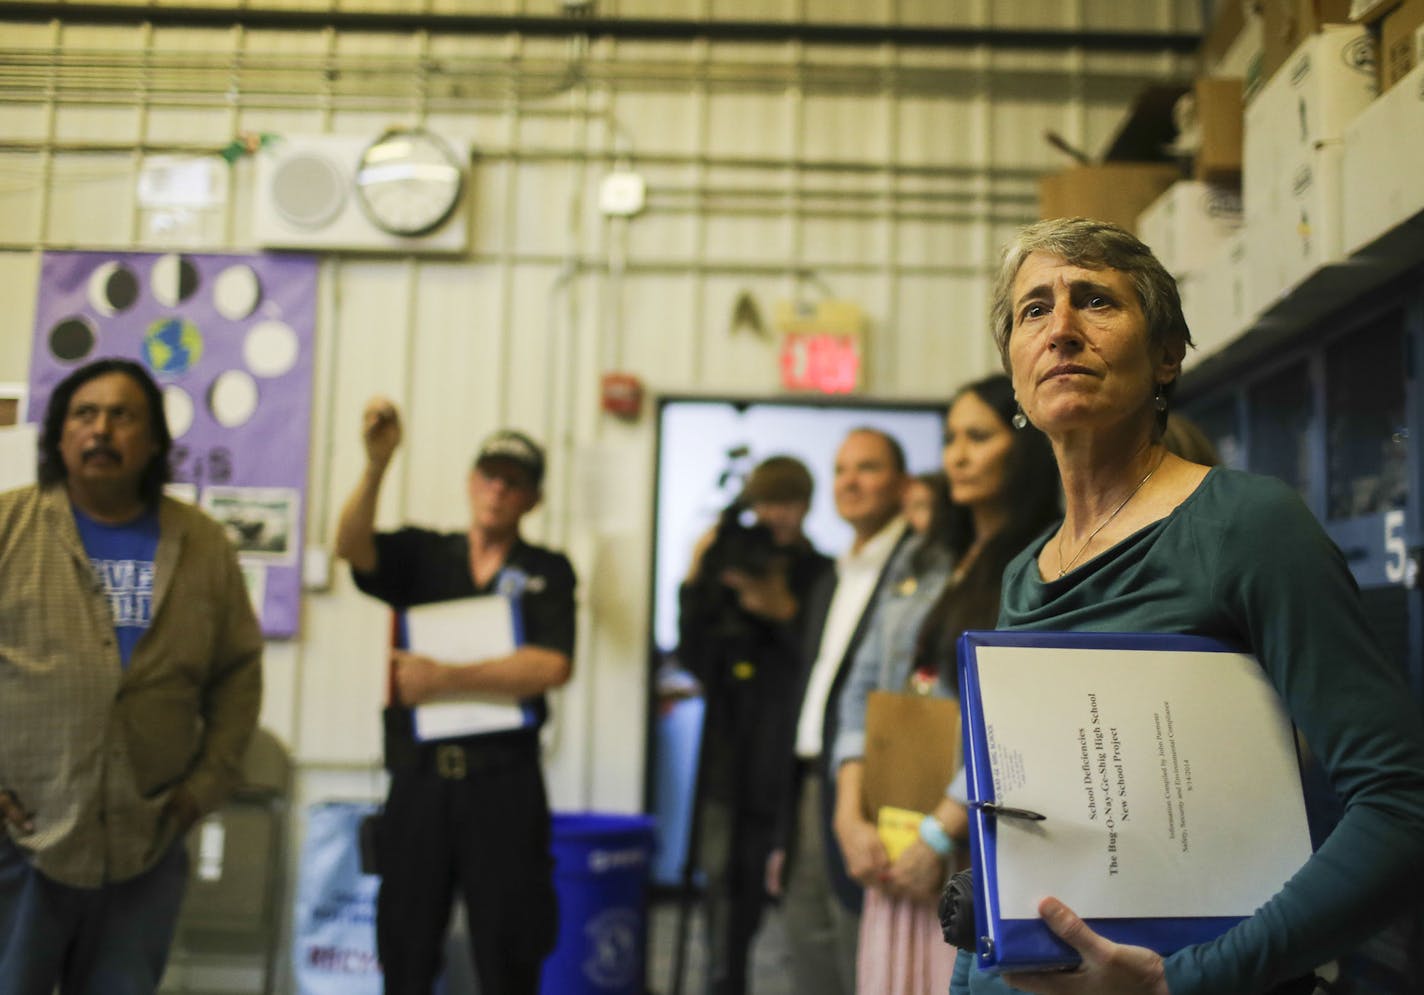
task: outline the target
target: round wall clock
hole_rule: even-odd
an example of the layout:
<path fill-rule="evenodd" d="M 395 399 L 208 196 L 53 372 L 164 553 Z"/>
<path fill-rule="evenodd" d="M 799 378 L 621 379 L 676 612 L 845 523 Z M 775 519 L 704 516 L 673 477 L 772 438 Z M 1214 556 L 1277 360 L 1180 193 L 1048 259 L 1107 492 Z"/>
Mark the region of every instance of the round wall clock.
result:
<path fill-rule="evenodd" d="M 384 232 L 406 237 L 424 235 L 436 229 L 449 218 L 458 204 L 464 181 L 464 166 L 446 143 L 428 131 L 417 129 L 394 129 L 377 138 L 362 154 L 355 177 L 356 198 L 370 221 Z"/>

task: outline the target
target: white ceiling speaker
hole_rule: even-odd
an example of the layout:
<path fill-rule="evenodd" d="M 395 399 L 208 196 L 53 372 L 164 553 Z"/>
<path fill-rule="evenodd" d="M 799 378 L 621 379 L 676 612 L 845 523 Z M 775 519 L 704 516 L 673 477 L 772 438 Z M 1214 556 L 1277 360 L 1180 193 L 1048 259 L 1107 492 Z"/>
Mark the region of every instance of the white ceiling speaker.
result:
<path fill-rule="evenodd" d="M 424 131 L 394 130 L 378 137 L 323 134 L 288 134 L 257 152 L 253 238 L 262 247 L 361 252 L 454 254 L 466 251 L 469 243 L 469 221 L 466 197 L 471 150 L 468 145 L 456 145 Z"/>

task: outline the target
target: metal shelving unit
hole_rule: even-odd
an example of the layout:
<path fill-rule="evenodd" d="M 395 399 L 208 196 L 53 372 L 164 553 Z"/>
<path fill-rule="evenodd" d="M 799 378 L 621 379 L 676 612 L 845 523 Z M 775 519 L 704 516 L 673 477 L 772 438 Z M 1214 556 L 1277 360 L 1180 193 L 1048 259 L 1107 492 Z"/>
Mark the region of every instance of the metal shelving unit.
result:
<path fill-rule="evenodd" d="M 1296 488 L 1345 555 L 1360 588 L 1365 610 L 1382 646 L 1407 676 L 1417 705 L 1424 711 L 1424 594 L 1420 587 L 1420 564 L 1424 557 L 1424 463 L 1416 441 L 1424 438 L 1424 389 L 1419 368 L 1424 356 L 1424 262 L 1388 284 L 1339 295 L 1332 310 L 1316 309 L 1314 320 L 1267 332 L 1264 346 L 1241 348 L 1187 374 L 1180 394 L 1182 410 L 1212 438 L 1227 466 L 1278 476 Z M 1339 962 L 1341 992 L 1397 995 L 1424 990 L 1424 910 L 1421 906 Z"/>

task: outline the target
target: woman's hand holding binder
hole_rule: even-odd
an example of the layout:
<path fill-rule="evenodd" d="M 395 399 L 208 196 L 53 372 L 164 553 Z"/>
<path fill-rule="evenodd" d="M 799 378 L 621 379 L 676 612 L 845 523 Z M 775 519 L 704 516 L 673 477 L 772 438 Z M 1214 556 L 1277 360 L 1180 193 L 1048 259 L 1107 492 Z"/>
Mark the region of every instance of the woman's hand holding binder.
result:
<path fill-rule="evenodd" d="M 1162 957 L 1145 947 L 1119 944 L 1102 937 L 1087 926 L 1079 916 L 1057 899 L 1050 897 L 1042 900 L 1038 907 L 1039 913 L 1052 932 L 1075 949 L 1082 956 L 1082 963 L 1071 971 L 1010 973 L 1004 975 L 1004 980 L 1013 987 L 1037 995 L 1169 995 Z"/>

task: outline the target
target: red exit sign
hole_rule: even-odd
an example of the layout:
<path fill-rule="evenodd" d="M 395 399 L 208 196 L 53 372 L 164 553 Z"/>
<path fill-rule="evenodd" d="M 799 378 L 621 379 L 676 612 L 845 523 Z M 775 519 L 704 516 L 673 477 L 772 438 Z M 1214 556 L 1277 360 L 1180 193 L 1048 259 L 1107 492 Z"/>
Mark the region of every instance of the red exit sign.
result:
<path fill-rule="evenodd" d="M 789 332 L 783 336 L 780 360 L 782 386 L 792 390 L 812 390 L 830 394 L 852 393 L 859 385 L 861 366 L 861 336 L 857 333 L 810 332 Z"/>

